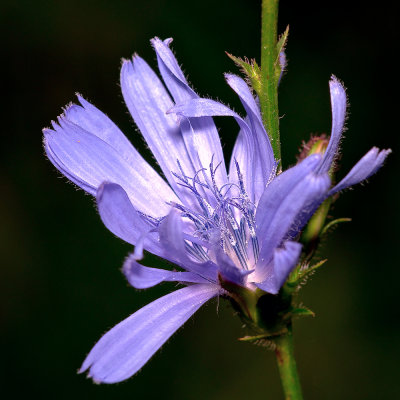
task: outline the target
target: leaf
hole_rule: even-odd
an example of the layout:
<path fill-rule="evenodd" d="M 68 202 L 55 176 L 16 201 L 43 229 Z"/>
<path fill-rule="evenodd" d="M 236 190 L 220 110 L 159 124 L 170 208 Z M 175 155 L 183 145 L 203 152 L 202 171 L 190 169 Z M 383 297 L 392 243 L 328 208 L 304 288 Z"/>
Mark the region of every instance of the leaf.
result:
<path fill-rule="evenodd" d="M 288 25 L 285 30 L 284 32 L 280 37 L 277 43 L 277 58 L 275 62 L 276 63 L 278 62 L 279 58 L 279 54 L 283 51 L 284 51 L 286 46 L 289 32 L 289 25 Z"/>
<path fill-rule="evenodd" d="M 293 271 L 290 277 L 285 286 L 288 286 L 289 291 L 297 291 L 301 286 L 305 284 L 308 277 L 310 276 L 328 260 L 324 259 L 310 267 L 304 266 L 299 267 Z"/>
<path fill-rule="evenodd" d="M 283 34 L 280 36 L 276 46 L 276 51 L 277 57 L 274 63 L 275 67 L 275 76 L 278 83 L 279 85 L 279 82 L 281 75 L 283 71 L 281 70 L 286 67 L 284 65 L 283 68 L 280 62 L 280 57 L 282 52 L 284 53 L 287 42 L 289 31 L 289 25 L 288 25 L 285 30 Z"/>
<path fill-rule="evenodd" d="M 309 267 L 303 271 L 301 275 L 300 274 L 300 279 L 303 278 L 311 273 L 315 272 L 315 271 L 323 265 L 327 260 L 328 259 L 324 259 L 310 267 Z"/>
<path fill-rule="evenodd" d="M 247 58 L 243 59 L 235 56 L 227 52 L 226 53 L 230 59 L 231 58 L 244 74 L 248 78 L 249 82 L 254 90 L 260 95 L 261 87 L 261 72 L 260 68 L 253 58 L 250 62 Z"/>
<path fill-rule="evenodd" d="M 275 334 L 266 333 L 258 335 L 250 336 L 245 336 L 241 338 L 237 339 L 240 341 L 249 343 L 265 347 L 271 350 L 274 350 L 276 346 L 275 343 L 275 339 L 281 335 L 287 333 L 287 329 L 285 328 Z"/>
<path fill-rule="evenodd" d="M 340 219 L 336 219 L 330 222 L 326 225 L 324 227 L 321 232 L 320 236 L 322 236 L 326 234 L 331 229 L 337 225 L 344 222 L 350 222 L 353 220 L 350 218 L 338 218 Z"/>
<path fill-rule="evenodd" d="M 292 314 L 294 317 L 298 317 L 309 316 L 315 317 L 315 313 L 310 309 L 306 307 L 303 306 L 293 309 Z"/>
<path fill-rule="evenodd" d="M 262 335 L 249 336 L 249 335 L 242 337 L 238 339 L 239 341 L 248 342 L 253 342 L 257 341 L 261 339 L 266 339 L 271 336 L 268 335 L 270 334 L 260 334 Z"/>

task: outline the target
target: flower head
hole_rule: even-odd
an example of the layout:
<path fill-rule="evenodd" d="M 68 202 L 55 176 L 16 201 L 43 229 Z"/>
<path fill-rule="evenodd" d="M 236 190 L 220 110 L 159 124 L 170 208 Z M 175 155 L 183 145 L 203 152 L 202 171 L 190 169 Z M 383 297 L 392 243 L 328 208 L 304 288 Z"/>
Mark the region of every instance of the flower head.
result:
<path fill-rule="evenodd" d="M 301 246 L 296 240 L 298 234 L 321 203 L 335 193 L 367 178 L 379 169 L 389 151 L 372 148 L 337 185 L 332 187 L 328 172 L 336 157 L 346 114 L 346 94 L 342 85 L 334 76 L 330 82 L 332 113 L 332 132 L 325 152 L 310 155 L 289 170 L 276 174 L 279 160 L 275 160 L 267 133 L 263 125 L 257 100 L 243 79 L 230 73 L 225 76 L 227 83 L 239 96 L 246 113 L 245 119 L 219 102 L 199 97 L 188 84 L 170 48 L 171 39 L 163 41 L 155 37 L 152 41 L 163 83 L 142 58 L 136 55 L 123 63 L 121 73 L 122 92 L 130 113 L 164 174 L 165 180 L 146 162 L 112 121 L 94 106 L 78 95 L 79 105 L 69 105 L 51 128 L 44 130 L 44 145 L 48 158 L 66 177 L 96 198 L 99 214 L 108 229 L 123 240 L 135 246 L 135 251 L 126 260 L 123 270 L 129 282 L 136 288 L 147 288 L 164 281 L 178 281 L 186 286 L 160 298 L 138 311 L 106 333 L 94 347 L 82 365 L 81 371 L 89 370 L 89 375 L 96 381 L 109 383 L 121 381 L 136 373 L 174 332 L 205 302 L 218 295 L 232 296 L 225 282 L 250 291 L 278 292 L 297 263 L 301 252 Z M 240 129 L 227 171 L 213 116 L 229 116 L 235 119 Z M 175 271 L 147 267 L 139 263 L 144 250 L 164 258 L 182 269 Z"/>

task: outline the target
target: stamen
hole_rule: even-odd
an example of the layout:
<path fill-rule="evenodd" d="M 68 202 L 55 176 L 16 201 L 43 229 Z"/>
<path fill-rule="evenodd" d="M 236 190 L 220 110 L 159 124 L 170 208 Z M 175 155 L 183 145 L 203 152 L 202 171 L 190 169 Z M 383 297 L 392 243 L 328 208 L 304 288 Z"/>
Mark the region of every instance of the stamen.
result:
<path fill-rule="evenodd" d="M 250 270 L 254 266 L 249 266 L 249 259 L 256 263 L 259 255 L 259 244 L 256 235 L 255 206 L 251 201 L 246 191 L 242 174 L 240 170 L 239 163 L 235 160 L 238 183 L 226 183 L 218 187 L 216 179 L 216 173 L 221 163 L 214 167 L 214 155 L 209 165 L 209 169 L 202 168 L 197 171 L 193 177 L 187 177 L 178 159 L 177 162 L 179 173 L 173 173 L 180 185 L 191 191 L 200 207 L 200 210 L 191 209 L 184 205 L 171 202 L 170 205 L 180 211 L 182 218 L 186 218 L 193 223 L 194 229 L 192 233 L 186 234 L 185 247 L 191 257 L 201 262 L 210 260 L 208 249 L 216 245 L 220 245 L 225 253 L 231 255 L 232 259 L 240 269 Z M 151 217 L 145 216 L 147 220 L 157 226 L 161 221 Z M 267 185 L 276 174 L 277 163 L 271 173 Z M 251 239 L 251 250 L 254 257 L 249 257 L 248 250 L 248 243 Z M 232 188 L 237 188 L 237 195 L 232 196 Z M 199 178 L 202 174 L 203 179 Z"/>

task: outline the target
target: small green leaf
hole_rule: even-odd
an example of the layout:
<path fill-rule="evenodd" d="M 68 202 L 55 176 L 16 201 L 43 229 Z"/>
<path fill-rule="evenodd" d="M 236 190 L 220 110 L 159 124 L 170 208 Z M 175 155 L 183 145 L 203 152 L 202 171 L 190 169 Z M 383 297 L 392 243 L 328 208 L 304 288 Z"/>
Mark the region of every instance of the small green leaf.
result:
<path fill-rule="evenodd" d="M 328 260 L 324 259 L 317 263 L 312 266 L 299 266 L 293 271 L 288 280 L 285 286 L 287 286 L 289 290 L 293 291 L 297 291 L 302 285 L 304 285 L 308 277 L 310 276 Z"/>
<path fill-rule="evenodd" d="M 258 335 L 245 336 L 238 339 L 240 341 L 249 343 L 261 346 L 268 348 L 272 350 L 275 348 L 275 339 L 281 335 L 287 333 L 287 328 L 285 328 L 280 331 L 274 334 L 266 333 Z"/>
<path fill-rule="evenodd" d="M 261 73 L 260 68 L 253 58 L 251 61 L 246 58 L 244 59 L 234 56 L 226 51 L 226 53 L 230 59 L 231 58 L 235 63 L 247 77 L 252 87 L 257 93 L 259 95 L 261 88 Z"/>
<path fill-rule="evenodd" d="M 310 267 L 304 270 L 300 276 L 302 278 L 314 272 L 324 264 L 327 260 L 328 259 L 323 259 L 325 260 L 322 260 Z"/>
<path fill-rule="evenodd" d="M 278 83 L 282 70 L 281 72 L 281 66 L 279 62 L 280 53 L 285 50 L 285 49 L 287 42 L 289 31 L 289 25 L 288 25 L 285 30 L 283 34 L 279 37 L 279 39 L 277 43 L 277 52 L 276 50 L 277 57 L 274 63 L 275 67 L 275 77 Z"/>
<path fill-rule="evenodd" d="M 303 306 L 298 308 L 293 309 L 292 314 L 294 317 L 298 317 L 309 316 L 315 317 L 315 313 L 313 311 L 306 307 Z"/>
<path fill-rule="evenodd" d="M 279 55 L 281 51 L 284 51 L 286 46 L 289 32 L 289 24 L 282 35 L 281 34 L 277 43 L 277 53 L 278 57 L 277 60 L 279 59 Z"/>
<path fill-rule="evenodd" d="M 238 339 L 239 341 L 248 342 L 252 343 L 253 342 L 257 341 L 261 339 L 266 339 L 270 336 L 267 334 L 260 334 L 262 335 L 249 336 L 245 336 Z"/>
<path fill-rule="evenodd" d="M 331 229 L 337 225 L 344 222 L 350 222 L 353 220 L 350 218 L 338 218 L 340 219 L 336 219 L 330 222 L 326 225 L 324 227 L 321 232 L 320 236 L 322 236 L 326 234 Z"/>

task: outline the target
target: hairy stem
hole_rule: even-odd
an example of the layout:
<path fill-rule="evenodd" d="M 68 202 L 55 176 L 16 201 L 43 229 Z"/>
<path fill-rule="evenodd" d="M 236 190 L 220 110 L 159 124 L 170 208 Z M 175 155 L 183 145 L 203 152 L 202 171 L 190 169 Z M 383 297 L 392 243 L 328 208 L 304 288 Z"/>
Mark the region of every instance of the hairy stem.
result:
<path fill-rule="evenodd" d="M 276 347 L 275 352 L 285 398 L 285 400 L 303 400 L 302 393 L 294 355 L 292 328 L 291 324 L 289 324 L 287 333 L 286 333 L 278 337 L 275 341 Z"/>
<path fill-rule="evenodd" d="M 262 22 L 261 45 L 261 78 L 260 103 L 263 120 L 264 125 L 268 133 L 276 160 L 281 160 L 281 154 L 279 128 L 278 95 L 277 91 L 278 81 L 276 71 L 279 67 L 277 47 L 277 31 L 278 9 L 278 0 L 262 0 Z"/>

